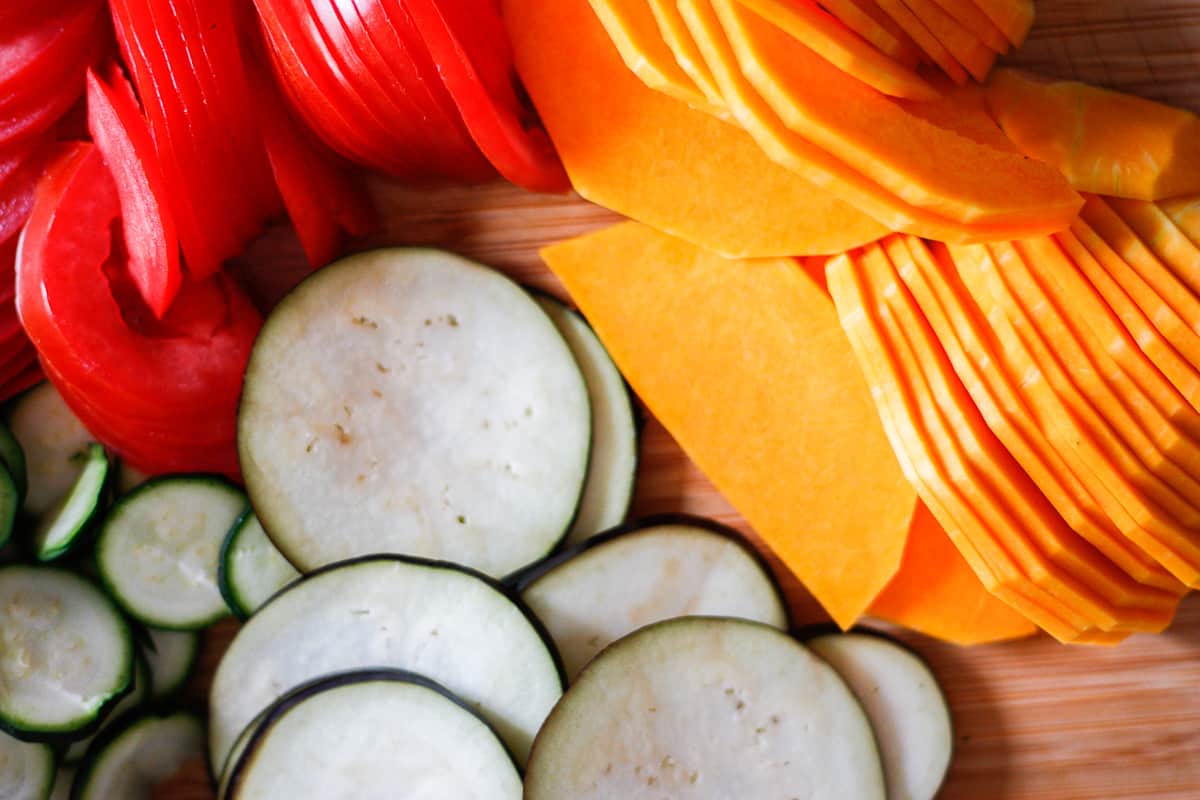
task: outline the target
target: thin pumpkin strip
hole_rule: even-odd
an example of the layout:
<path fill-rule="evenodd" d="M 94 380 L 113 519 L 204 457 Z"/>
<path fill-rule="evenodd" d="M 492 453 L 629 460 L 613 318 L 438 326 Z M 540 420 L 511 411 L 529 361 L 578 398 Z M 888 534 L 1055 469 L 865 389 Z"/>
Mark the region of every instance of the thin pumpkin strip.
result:
<path fill-rule="evenodd" d="M 748 132 L 771 159 L 852 204 L 890 228 L 945 241 L 966 242 L 1002 240 L 1034 234 L 1028 226 L 999 227 L 973 226 L 956 223 L 907 204 L 787 127 L 743 75 L 710 0 L 678 0 L 681 14 L 739 124 Z M 943 117 L 955 117 L 952 101 L 945 98 L 929 103 L 913 103 L 923 111 Z M 999 134 L 999 130 L 988 118 L 987 122 Z"/>
<path fill-rule="evenodd" d="M 1144 243 L 1175 275 L 1193 294 L 1200 293 L 1200 249 L 1159 205 L 1144 201 L 1119 198 L 1106 198 L 1106 203 Z"/>
<path fill-rule="evenodd" d="M 720 109 L 719 118 L 729 119 L 724 100 L 711 74 L 688 32 L 678 11 L 675 0 L 642 0 L 647 2 L 664 41 L 673 55 L 678 65 L 707 99 L 712 108 Z"/>
<path fill-rule="evenodd" d="M 1172 221 L 1183 234 L 1196 245 L 1200 247 L 1200 195 L 1192 194 L 1160 201 L 1157 204 L 1165 214 L 1169 216 Z"/>
<path fill-rule="evenodd" d="M 626 67 L 585 0 L 504 0 L 503 7 L 518 70 L 577 192 L 586 199 L 733 258 L 836 253 L 887 234 L 885 226 L 768 159 L 747 133 L 645 87 Z"/>
<path fill-rule="evenodd" d="M 949 253 L 958 275 L 971 298 L 983 313 L 1000 345 L 996 352 L 1001 368 L 1006 369 L 1052 443 L 1084 483 L 1093 488 L 1084 475 L 1095 481 L 1093 495 L 1122 531 L 1186 585 L 1194 587 L 1200 583 L 1200 531 L 1181 522 L 1175 512 L 1189 513 L 1189 507 L 1174 491 L 1150 474 L 1074 389 L 1041 342 L 1021 336 L 994 295 L 994 275 L 999 269 L 985 245 L 962 246 L 949 246 Z"/>
<path fill-rule="evenodd" d="M 1194 293 L 1148 249 L 1137 235 L 1103 199 L 1097 196 L 1086 196 L 1086 201 L 1080 217 L 1114 250 L 1154 291 L 1193 331 L 1200 333 L 1200 298 Z"/>
<path fill-rule="evenodd" d="M 967 469 L 973 503 L 1026 575 L 1056 600 L 1103 630 L 1160 630 L 1171 621 L 1175 598 L 1140 585 L 1073 531 L 988 427 L 948 361 L 947 356 L 878 242 L 865 248 L 861 259 L 878 295 L 884 298 L 888 309 L 884 317 L 893 338 L 904 340 L 894 345 L 912 381 L 920 379 L 961 451 Z M 1144 604 L 1154 603 L 1158 607 L 1149 611 Z"/>
<path fill-rule="evenodd" d="M 1193 407 L 1200 410 L 1200 375 L 1195 366 L 1180 353 L 1096 259 L 1093 254 L 1071 230 L 1053 236 L 1074 268 L 1141 350 Z M 1181 320 L 1175 326 L 1181 333 L 1191 338 L 1196 350 L 1200 354 L 1200 339 L 1186 329 Z M 1095 320 L 1096 324 L 1107 325 L 1103 320 Z M 1118 260 L 1114 253 L 1111 259 Z"/>
<path fill-rule="evenodd" d="M 851 626 L 898 570 L 915 495 L 896 462 L 863 379 L 827 294 L 792 258 L 733 262 L 637 224 L 627 223 L 543 250 L 546 264 L 561 279 L 637 393 L 689 455 L 842 627 Z"/>
<path fill-rule="evenodd" d="M 790 128 L 911 204 L 956 221 L 982 225 L 1017 224 L 1056 224 L 1066 228 L 1082 201 L 1055 171 L 1018 155 L 988 147 L 908 113 L 902 105 L 871 90 L 836 69 L 733 0 L 714 0 L 713 4 L 744 74 Z"/>
<path fill-rule="evenodd" d="M 883 53 L 894 59 L 900 64 L 910 69 L 915 69 L 920 60 L 921 53 L 914 42 L 886 15 L 875 6 L 873 0 L 822 0 L 821 5 L 831 14 L 856 33 Z"/>
<path fill-rule="evenodd" d="M 885 95 L 918 100 L 929 100 L 938 97 L 937 91 L 914 71 L 905 67 L 868 44 L 839 21 L 818 7 L 810 0 L 734 0 L 761 18 L 783 31 L 831 65 Z"/>
<path fill-rule="evenodd" d="M 986 45 L 972 32 L 961 25 L 934 0 L 903 0 L 904 3 L 967 71 L 974 79 L 981 82 L 986 80 L 997 57 L 997 53 Z"/>
<path fill-rule="evenodd" d="M 1038 628 L 1022 615 L 987 591 L 936 519 L 923 502 L 918 502 L 911 521 L 903 558 L 899 572 L 871 605 L 869 612 L 872 616 L 942 640 L 965 646 L 1024 638 L 1037 632 Z"/>
<path fill-rule="evenodd" d="M 682 68 L 664 39 L 645 0 L 589 0 L 591 7 L 628 69 L 649 88 L 663 93 L 696 109 L 719 116 L 724 113 L 722 107 L 705 94 Z"/>
<path fill-rule="evenodd" d="M 996 367 L 996 342 L 976 306 L 968 302 L 953 270 L 938 265 L 924 243 L 913 237 L 889 237 L 885 242 L 890 257 L 935 332 L 955 370 L 988 425 L 1072 529 L 1138 582 L 1165 591 L 1145 594 L 1141 599 L 1148 607 L 1173 606 L 1171 598 L 1183 593 L 1183 586 L 1148 555 L 1130 542 L 1107 517 L 1085 486 L 1056 451 L 1004 370 Z"/>
<path fill-rule="evenodd" d="M 1013 47 L 1019 48 L 1023 45 L 1035 21 L 1035 12 L 1033 0 L 972 0 L 975 4 L 1007 38 Z"/>
<path fill-rule="evenodd" d="M 999 547 L 958 491 L 939 458 L 911 390 L 904 382 L 870 309 L 874 303 L 854 261 L 845 254 L 829 260 L 826 266 L 827 283 L 843 327 L 871 387 L 871 393 L 897 457 L 921 498 L 988 591 L 1059 641 L 1069 642 L 1084 634 L 1083 628 L 1056 615 L 1030 599 L 1026 591 L 1027 579 L 1016 569 L 1007 553 Z"/>
<path fill-rule="evenodd" d="M 982 145 L 1001 151 L 1015 154 L 1020 153 L 992 117 L 987 107 L 985 90 L 977 84 L 956 85 L 945 79 L 933 82 L 942 94 L 937 101 L 923 102 L 912 102 L 906 101 L 901 104 L 907 112 L 941 128 L 952 131 Z M 1022 235 L 1009 238 L 1027 238 Z"/>
<path fill-rule="evenodd" d="M 962 85 L 969 82 L 970 77 L 965 69 L 942 43 L 910 9 L 902 0 L 875 0 L 877 6 L 889 16 L 921 49 L 933 64 L 942 70 L 954 83 Z"/>
<path fill-rule="evenodd" d="M 1175 461 L 1186 468 L 1193 469 L 1200 463 L 1200 447 L 1196 444 L 1200 433 L 1200 414 L 1137 345 L 1087 283 L 1081 280 L 1071 261 L 1054 239 L 1041 237 L 1013 243 L 1028 265 L 1036 271 L 1038 282 L 1098 365 L 1103 360 L 1094 352 L 1100 347 L 1121 373 L 1109 382 L 1119 394 L 1136 391 L 1142 393 L 1142 398 L 1124 398 L 1128 409 L 1148 400 L 1165 421 L 1165 425 L 1148 416 L 1142 420 L 1143 429 L 1156 424 L 1170 429 L 1160 446 L 1167 451 L 1175 450 Z M 1186 441 L 1174 442 L 1176 436 L 1183 437 Z M 1181 451 L 1191 447 L 1191 453 Z"/>
<path fill-rule="evenodd" d="M 1200 524 L 1200 481 L 1171 459 L 1160 444 L 1169 435 L 1154 417 L 1156 410 L 1127 383 L 1117 390 L 1115 384 L 1125 376 L 1108 360 L 1099 368 L 1093 359 L 1099 352 L 1087 352 L 1053 305 L 1030 277 L 1026 263 L 1013 243 L 993 243 L 988 246 L 999 269 L 994 279 L 1001 290 L 993 293 L 1018 328 L 1045 345 L 1065 379 L 1069 381 L 1092 410 L 1103 419 L 1149 471 L 1186 501 L 1189 518 L 1181 520 L 1189 524 Z M 1173 453 L 1186 453 L 1185 444 L 1169 439 Z M 1135 406 L 1127 407 L 1122 401 L 1122 397 Z"/>
<path fill-rule="evenodd" d="M 936 0 L 939 6 L 964 28 L 969 31 L 994 52 L 999 55 L 1006 54 L 1012 46 L 1005 35 L 973 0 Z"/>
<path fill-rule="evenodd" d="M 1191 112 L 1138 97 L 1072 81 L 1051 80 L 1014 69 L 996 70 L 989 84 L 989 103 L 994 115 L 1009 136 L 1029 156 L 1057 167 L 1080 191 L 1152 201 L 1200 191 L 1200 118 Z"/>

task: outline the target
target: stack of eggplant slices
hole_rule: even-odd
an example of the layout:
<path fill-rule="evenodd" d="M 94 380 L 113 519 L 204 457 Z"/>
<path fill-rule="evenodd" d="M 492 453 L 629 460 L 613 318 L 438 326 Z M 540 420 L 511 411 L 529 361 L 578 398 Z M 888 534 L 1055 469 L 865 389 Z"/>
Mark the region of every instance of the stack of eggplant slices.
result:
<path fill-rule="evenodd" d="M 238 422 L 239 457 L 245 490 L 212 475 L 141 476 L 95 442 L 50 383 L 17 399 L 0 434 L 0 798 L 144 799 L 191 762 L 205 759 L 220 798 L 256 800 L 688 798 L 933 798 L 949 766 L 952 736 L 947 707 L 931 671 L 907 649 L 876 634 L 823 632 L 802 642 L 790 634 L 786 602 L 764 563 L 734 533 L 709 520 L 674 515 L 626 523 L 638 467 L 639 412 L 622 377 L 586 322 L 558 299 L 528 291 L 492 269 L 433 250 L 383 249 L 348 257 L 312 275 L 275 307 L 256 341 L 245 376 Z M 178 698 L 196 660 L 201 630 L 231 615 L 243 620 L 213 677 L 206 716 Z"/>

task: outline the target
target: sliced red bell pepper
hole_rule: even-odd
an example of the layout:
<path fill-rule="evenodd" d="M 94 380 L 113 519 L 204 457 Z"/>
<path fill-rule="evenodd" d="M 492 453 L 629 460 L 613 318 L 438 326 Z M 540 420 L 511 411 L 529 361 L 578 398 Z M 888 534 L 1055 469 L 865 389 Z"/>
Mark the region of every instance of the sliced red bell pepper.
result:
<path fill-rule="evenodd" d="M 22 25 L 6 25 L 0 29 L 0 97 L 10 97 L 17 93 L 32 94 L 45 92 L 54 87 L 64 68 L 80 74 L 86 65 L 79 60 L 92 50 L 91 44 L 98 35 L 108 35 L 103 25 L 105 9 L 102 0 L 75 0 L 52 13 L 44 13 Z"/>
<path fill-rule="evenodd" d="M 184 283 L 167 317 L 156 321 L 132 288 L 121 243 L 118 190 L 97 149 L 87 142 L 70 145 L 48 169 L 38 188 L 34 208 L 25 230 L 17 275 L 17 307 L 23 324 L 53 380 L 93 408 L 94 433 L 119 452 L 142 453 L 142 466 L 163 468 L 174 452 L 235 466 L 235 418 L 242 373 L 261 319 L 241 292 L 221 276 L 214 280 Z M 179 448 L 152 448 L 143 441 L 147 436 L 161 443 L 167 430 L 188 436 L 170 439 Z M 158 423 L 147 429 L 147 419 Z"/>
<path fill-rule="evenodd" d="M 407 8 L 433 58 L 448 89 L 479 148 L 504 178 L 533 191 L 567 191 L 571 185 L 544 129 L 536 125 L 531 110 L 522 103 L 515 90 L 516 74 L 502 20 L 493 5 L 472 0 L 393 0 Z"/>
<path fill-rule="evenodd" d="M 90 69 L 87 76 L 87 90 L 90 132 L 116 182 L 124 224 L 125 246 L 129 256 L 129 270 L 138 291 L 157 318 L 163 317 L 179 289 L 182 280 L 178 238 L 173 218 L 168 206 L 165 181 L 148 127 L 126 78 L 115 64 L 107 70 L 114 88 L 102 82 Z"/>
<path fill-rule="evenodd" d="M 14 240 L 29 215 L 33 205 L 35 188 L 45 162 L 46 146 L 40 142 L 24 152 L 13 162 L 5 163 L 0 169 L 0 241 Z"/>

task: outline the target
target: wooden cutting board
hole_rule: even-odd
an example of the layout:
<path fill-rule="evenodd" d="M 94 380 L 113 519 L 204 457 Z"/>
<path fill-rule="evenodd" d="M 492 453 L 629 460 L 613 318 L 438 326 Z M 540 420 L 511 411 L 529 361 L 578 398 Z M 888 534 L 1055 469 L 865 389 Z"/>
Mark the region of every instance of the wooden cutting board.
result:
<path fill-rule="evenodd" d="M 1070 800 L 1074 799 L 1177 800 L 1200 798 L 1200 597 L 1185 601 L 1177 622 L 1165 635 L 1136 637 L 1115 649 L 1065 648 L 1045 638 L 965 650 L 901 632 L 932 664 L 952 705 L 957 737 L 953 770 L 941 796 L 950 800 Z M 1029 43 L 1012 61 L 1045 73 L 1107 85 L 1200 110 L 1200 3 L 1181 0 L 1038 0 L 1039 21 Z M 497 266 L 522 281 L 561 293 L 556 281 L 541 265 L 536 252 L 542 245 L 614 223 L 617 216 L 572 197 L 534 196 L 506 186 L 413 191 L 381 183 L 375 187 L 387 223 L 377 243 L 437 245 Z M 712 516 L 750 533 L 744 523 L 659 426 L 651 421 L 643 437 L 640 481 L 634 514 L 682 510 Z M 254 291 L 266 300 L 279 295 L 303 270 L 303 262 L 289 231 L 282 229 L 270 232 L 243 260 Z M 228 621 L 210 632 L 191 698 L 201 708 L 214 665 L 237 626 Z M 195 764 L 156 796 L 184 800 L 204 800 L 213 797 L 202 768 Z M 821 611 L 796 582 L 777 568 L 799 624 L 824 621 Z"/>

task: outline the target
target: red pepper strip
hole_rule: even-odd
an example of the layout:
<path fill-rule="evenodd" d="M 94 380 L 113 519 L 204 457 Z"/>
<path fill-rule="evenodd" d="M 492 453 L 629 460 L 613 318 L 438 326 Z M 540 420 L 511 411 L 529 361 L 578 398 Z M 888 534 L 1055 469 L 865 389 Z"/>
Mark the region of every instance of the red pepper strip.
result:
<path fill-rule="evenodd" d="M 16 166 L 11 168 L 0 180 L 0 241 L 14 240 L 28 217 L 33 205 L 35 188 L 45 163 L 46 147 L 39 142 L 38 146 L 25 153 Z"/>
<path fill-rule="evenodd" d="M 95 0 L 77 0 L 57 13 L 40 15 L 22 25 L 7 25 L 0 29 L 0 96 L 6 96 L 16 91 L 34 90 L 43 92 L 47 87 L 43 79 L 54 72 L 64 60 L 77 59 L 92 34 L 91 30 L 104 4 Z"/>
<path fill-rule="evenodd" d="M 164 316 L 180 287 L 182 278 L 176 228 L 166 201 L 167 193 L 164 179 L 147 124 L 138 107 L 130 86 L 118 67 L 114 65 L 109 70 L 110 79 L 118 89 L 112 90 L 89 70 L 88 83 L 89 130 L 116 182 L 124 223 L 125 246 L 129 256 L 129 270 L 139 293 L 158 319 Z"/>
<path fill-rule="evenodd" d="M 467 127 L 481 150 L 503 176 L 514 183 L 534 191 L 567 191 L 571 186 L 546 133 L 538 127 L 525 125 L 531 115 L 518 98 L 515 89 L 515 71 L 501 19 L 490 4 L 466 0 L 394 0 L 402 3 L 412 16 Z"/>
<path fill-rule="evenodd" d="M 327 264 L 341 253 L 343 230 L 353 235 L 364 235 L 374 227 L 375 217 L 369 198 L 330 154 L 306 138 L 302 128 L 296 125 L 281 97 L 263 68 L 251 62 L 247 72 L 258 101 L 258 121 L 275 178 L 288 212 L 309 262 L 315 268 Z"/>
<path fill-rule="evenodd" d="M 124 62 L 129 69 L 143 106 L 168 189 L 168 199 L 185 259 L 189 263 L 202 264 L 221 263 L 213 247 L 214 242 L 201 225 L 197 207 L 204 199 L 192 196 L 190 182 L 186 179 L 182 164 L 197 157 L 190 149 L 190 141 L 185 140 L 186 122 L 182 120 L 177 97 L 172 88 L 162 83 L 166 79 L 161 66 L 156 70 L 150 58 L 155 46 L 144 41 L 144 33 L 135 29 L 130 0 L 110 0 L 116 36 Z"/>
<path fill-rule="evenodd" d="M 98 424 L 94 432 L 117 451 L 143 454 L 142 466 L 166 468 L 172 454 L 140 443 L 144 435 L 161 442 L 164 431 L 175 430 L 188 435 L 178 452 L 213 462 L 219 454 L 223 468 L 236 463 L 234 430 L 241 376 L 261 319 L 245 297 L 223 278 L 199 283 L 185 282 L 169 314 L 161 321 L 155 320 L 134 292 L 123 287 L 129 281 L 126 260 L 113 229 L 120 209 L 114 180 L 94 146 L 82 142 L 71 146 L 52 164 L 39 186 L 34 208 L 24 234 L 17 274 L 17 303 L 21 319 L 52 378 L 94 409 L 85 423 Z M 219 444 L 213 445 L 214 429 L 221 433 Z M 144 420 L 158 422 L 148 432 Z"/>
<path fill-rule="evenodd" d="M 69 3 L 74 4 L 77 0 L 5 0 L 0 6 L 0 30 L 11 30 L 22 29 L 49 17 L 61 14 L 64 6 Z"/>

